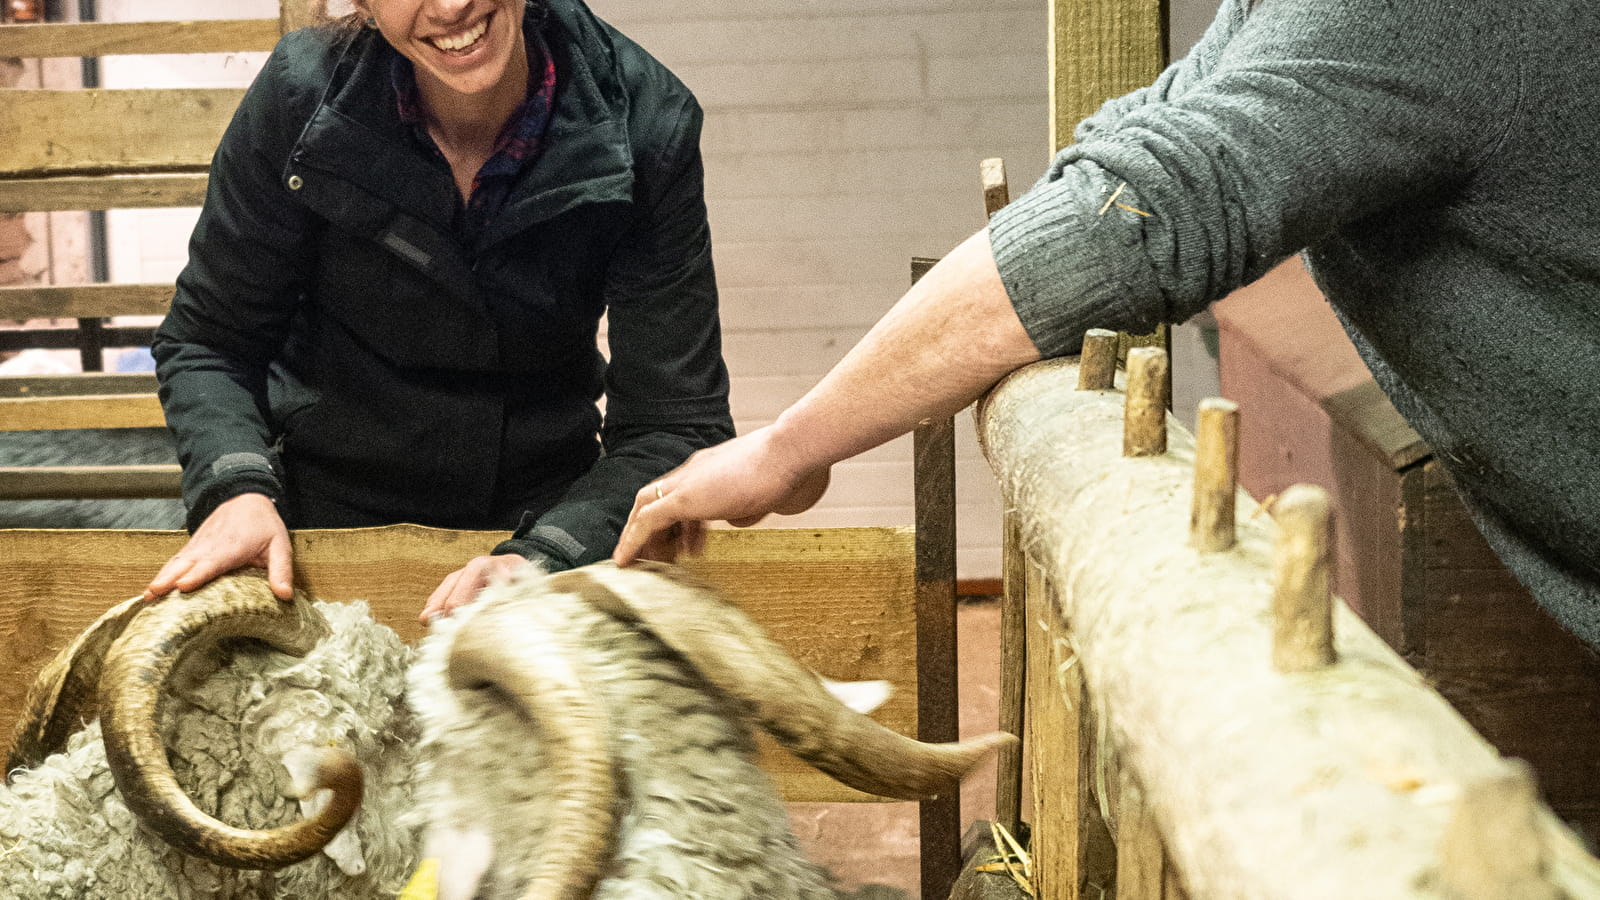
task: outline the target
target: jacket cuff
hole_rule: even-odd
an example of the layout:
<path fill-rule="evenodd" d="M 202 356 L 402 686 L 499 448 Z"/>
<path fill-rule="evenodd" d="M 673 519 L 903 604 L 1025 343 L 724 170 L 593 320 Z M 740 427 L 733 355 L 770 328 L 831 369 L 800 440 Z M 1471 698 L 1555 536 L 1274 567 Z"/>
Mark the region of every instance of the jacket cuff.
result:
<path fill-rule="evenodd" d="M 232 453 L 221 457 L 210 464 L 200 490 L 189 508 L 185 526 L 192 534 L 223 502 L 246 493 L 261 493 L 280 506 L 284 498 L 283 486 L 269 457 L 256 453 Z"/>
<path fill-rule="evenodd" d="M 563 529 L 550 525 L 536 525 L 530 528 L 524 525 L 513 537 L 500 543 L 491 551 L 491 555 L 512 554 L 523 556 L 536 563 L 544 563 L 547 572 L 563 571 L 577 567 L 587 549 Z"/>

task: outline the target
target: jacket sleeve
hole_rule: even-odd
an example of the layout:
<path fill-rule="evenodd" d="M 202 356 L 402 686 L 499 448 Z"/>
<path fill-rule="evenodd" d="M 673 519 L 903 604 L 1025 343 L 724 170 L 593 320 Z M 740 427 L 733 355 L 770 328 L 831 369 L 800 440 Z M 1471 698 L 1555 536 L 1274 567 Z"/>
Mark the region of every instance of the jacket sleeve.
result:
<path fill-rule="evenodd" d="M 1444 0 L 1258 0 L 1210 64 L 1182 91 L 1134 105 L 1086 130 L 1083 140 L 1059 153 L 1044 181 L 993 217 L 989 236 L 1002 279 L 1020 319 L 1042 354 L 1074 353 L 1087 326 L 1146 332 L 1158 323 L 1182 321 L 1284 259 L 1371 215 L 1419 215 L 1465 185 L 1513 124 L 1518 94 L 1520 22 L 1516 4 L 1473 4 L 1473 15 L 1463 15 Z"/>
<path fill-rule="evenodd" d="M 313 258 L 308 246 L 313 224 L 304 207 L 292 200 L 282 172 L 297 131 L 287 110 L 296 106 L 285 78 L 286 56 L 297 35 L 282 40 L 245 96 L 214 155 L 204 207 L 190 241 L 188 263 L 179 275 L 173 303 L 153 342 L 161 402 L 177 442 L 189 528 L 193 531 L 222 501 L 246 492 L 260 492 L 279 502 L 283 491 L 267 419 L 266 372 L 281 347 Z"/>
<path fill-rule="evenodd" d="M 693 452 L 734 436 L 728 401 L 728 374 L 721 355 L 720 330 L 699 144 L 702 113 L 690 97 L 674 119 L 674 133 L 658 157 L 639 161 L 636 216 L 609 265 L 606 290 L 610 358 L 606 375 L 602 457 L 537 522 L 527 522 L 495 553 L 543 554 L 556 568 L 595 562 L 611 554 L 636 494 L 646 483 L 682 463 Z"/>

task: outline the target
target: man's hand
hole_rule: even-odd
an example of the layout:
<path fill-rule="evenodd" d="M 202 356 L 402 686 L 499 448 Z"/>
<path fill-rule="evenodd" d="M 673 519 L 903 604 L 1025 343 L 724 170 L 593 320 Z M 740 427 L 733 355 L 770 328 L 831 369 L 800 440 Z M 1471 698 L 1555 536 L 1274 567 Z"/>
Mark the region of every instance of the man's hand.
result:
<path fill-rule="evenodd" d="M 738 527 L 752 526 L 771 513 L 790 515 L 808 510 L 824 494 L 829 482 L 829 467 L 801 468 L 785 461 L 770 426 L 695 453 L 683 465 L 640 490 L 612 558 L 623 567 L 641 558 L 671 561 L 680 553 L 698 554 L 704 547 L 706 520 L 726 520 Z"/>
<path fill-rule="evenodd" d="M 255 566 L 267 569 L 269 585 L 276 596 L 285 601 L 292 596 L 291 546 L 287 530 L 271 499 L 260 493 L 246 493 L 223 502 L 205 520 L 181 550 L 165 564 L 142 594 L 148 600 L 161 597 L 175 589 L 185 592 L 196 590 L 218 577 L 243 566 Z"/>
<path fill-rule="evenodd" d="M 505 577 L 529 564 L 527 558 L 514 554 L 475 557 L 463 568 L 446 576 L 439 587 L 433 591 L 419 617 L 425 625 L 438 615 L 448 615 L 454 610 L 472 602 L 493 577 Z"/>

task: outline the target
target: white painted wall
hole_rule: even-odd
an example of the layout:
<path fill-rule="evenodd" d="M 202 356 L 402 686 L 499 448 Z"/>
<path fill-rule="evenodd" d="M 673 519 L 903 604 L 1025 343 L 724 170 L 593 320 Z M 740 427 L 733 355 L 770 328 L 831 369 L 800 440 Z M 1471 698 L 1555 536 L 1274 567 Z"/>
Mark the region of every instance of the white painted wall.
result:
<path fill-rule="evenodd" d="M 703 145 L 735 419 L 741 433 L 770 421 L 819 379 L 896 300 L 908 284 L 911 256 L 939 256 L 983 224 L 978 162 L 993 155 L 1006 158 L 1015 194 L 1034 181 L 1047 158 L 1046 2 L 1033 0 L 590 0 L 595 10 L 658 56 L 694 89 L 708 113 Z M 837 466 L 832 487 L 814 511 L 768 522 L 777 526 L 911 523 L 910 438 L 904 438 Z M 998 578 L 1001 503 L 974 440 L 969 413 L 958 424 L 959 577 L 966 579 Z M 110 223 L 112 278 L 119 281 L 170 280 L 181 266 L 195 210 L 118 211 Z M 115 58 L 104 62 L 105 84 L 243 84 L 259 70 L 262 53 L 223 56 Z M 224 6 L 208 0 L 100 0 L 103 20 L 276 15 L 276 0 L 233 0 Z M 1174 0 L 1174 49 L 1186 48 L 1208 19 L 1215 0 Z"/>

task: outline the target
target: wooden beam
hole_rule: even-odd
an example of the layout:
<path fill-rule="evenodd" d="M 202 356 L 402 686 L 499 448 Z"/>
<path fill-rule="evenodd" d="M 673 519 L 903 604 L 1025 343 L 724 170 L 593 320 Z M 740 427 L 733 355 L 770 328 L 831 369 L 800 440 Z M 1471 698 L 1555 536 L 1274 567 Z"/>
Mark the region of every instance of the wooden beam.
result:
<path fill-rule="evenodd" d="M 1498 753 L 1343 603 L 1335 603 L 1337 664 L 1309 673 L 1281 674 L 1271 667 L 1272 522 L 1241 494 L 1238 542 L 1230 552 L 1201 554 L 1187 544 L 1194 439 L 1174 423 L 1166 456 L 1128 459 L 1121 454 L 1121 398 L 1112 393 L 1076 391 L 1077 362 L 1065 358 L 1031 366 L 1007 377 L 978 407 L 980 443 L 1000 483 L 1006 506 L 1017 511 L 1026 546 L 1061 592 L 1049 615 L 1029 615 L 1029 629 L 1070 638 L 1090 702 L 1116 754 L 1137 781 L 1191 897 L 1292 900 L 1341 896 L 1414 900 L 1438 894 L 1418 887 L 1436 879 L 1446 817 L 1425 799 L 1504 771 Z M 1597 897 L 1600 867 L 1543 806 L 1537 818 L 1553 858 L 1556 883 L 1572 897 Z"/>
<path fill-rule="evenodd" d="M 216 53 L 250 51 L 271 51 L 279 36 L 279 22 L 273 19 L 97 23 L 48 23 L 0 26 L 0 57 L 40 58 L 63 57 L 95 57 L 117 55 L 148 54 Z"/>
<path fill-rule="evenodd" d="M 184 88 L 136 90 L 25 90 L 0 93 L 0 170 L 18 177 L 102 173 L 114 170 L 166 171 L 206 167 L 243 94 L 243 88 Z"/>
<path fill-rule="evenodd" d="M 174 292 L 174 286 L 169 283 L 148 284 L 99 284 L 52 286 L 0 286 L 0 318 L 20 319 L 95 318 L 125 315 L 165 315 Z"/>
<path fill-rule="evenodd" d="M 198 170 L 186 172 L 141 173 L 90 176 L 78 175 L 25 178 L 0 177 L 0 213 L 39 212 L 63 210 L 94 210 L 199 206 L 203 201 L 208 180 L 208 172 Z"/>
<path fill-rule="evenodd" d="M 1166 65 L 1166 21 L 1164 0 L 1050 0 L 1050 133 L 1052 153 L 1070 144 L 1077 124 L 1109 100 L 1151 83 Z"/>
<path fill-rule="evenodd" d="M 154 394 L 157 389 L 156 376 L 151 373 L 73 373 L 60 375 L 12 375 L 0 376 L 0 398 L 47 397 L 124 394 Z"/>
<path fill-rule="evenodd" d="M 174 498 L 181 496 L 180 469 L 176 464 L 162 465 L 0 467 L 0 500 Z"/>
<path fill-rule="evenodd" d="M 0 431 L 26 431 L 95 428 L 124 428 L 165 427 L 165 421 L 157 397 L 153 395 L 94 395 L 90 396 L 0 398 Z"/>

